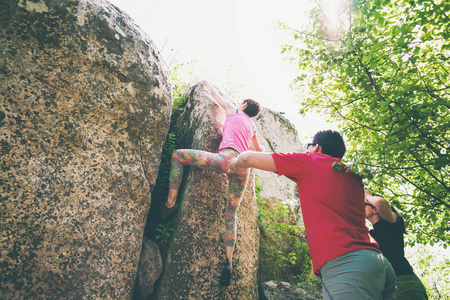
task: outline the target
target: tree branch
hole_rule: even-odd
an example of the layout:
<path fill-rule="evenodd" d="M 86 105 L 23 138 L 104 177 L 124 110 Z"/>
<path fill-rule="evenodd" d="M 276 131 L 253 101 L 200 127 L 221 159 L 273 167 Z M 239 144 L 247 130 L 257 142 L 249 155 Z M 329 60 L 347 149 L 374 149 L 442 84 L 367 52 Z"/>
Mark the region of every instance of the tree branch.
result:
<path fill-rule="evenodd" d="M 443 187 L 448 191 L 446 192 L 450 192 L 450 188 L 442 181 L 437 178 L 432 172 L 419 161 L 418 158 L 414 157 L 415 160 L 418 165 L 424 170 L 434 179 Z"/>
<path fill-rule="evenodd" d="M 334 110 L 341 118 L 354 123 L 364 128 L 366 128 L 372 131 L 374 131 L 386 136 L 386 134 L 378 129 L 372 128 L 364 124 L 362 124 L 358 122 L 343 115 L 328 96 L 326 92 L 321 88 L 320 89 L 327 99 L 328 101 L 331 105 Z"/>
<path fill-rule="evenodd" d="M 450 204 L 447 203 L 443 201 L 439 198 L 435 196 L 428 191 L 426 190 L 414 183 L 406 177 L 400 174 L 399 175 L 399 176 L 409 183 L 422 192 L 427 195 L 431 198 L 436 202 L 448 208 L 450 208 Z"/>

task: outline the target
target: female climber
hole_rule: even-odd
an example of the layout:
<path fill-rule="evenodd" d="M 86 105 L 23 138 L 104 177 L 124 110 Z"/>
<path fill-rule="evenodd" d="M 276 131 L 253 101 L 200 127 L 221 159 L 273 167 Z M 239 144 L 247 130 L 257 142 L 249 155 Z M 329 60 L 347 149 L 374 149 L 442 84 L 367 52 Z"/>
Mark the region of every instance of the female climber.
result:
<path fill-rule="evenodd" d="M 236 168 L 227 173 L 226 171 L 227 161 L 238 156 L 242 152 L 247 151 L 250 147 L 251 141 L 256 151 L 263 151 L 256 136 L 256 128 L 251 119 L 259 114 L 261 110 L 261 106 L 257 101 L 250 99 L 245 99 L 238 107 L 222 98 L 214 89 L 212 85 L 205 81 L 201 81 L 199 85 L 205 87 L 208 92 L 226 112 L 226 119 L 223 128 L 223 136 L 217 153 L 188 149 L 178 149 L 173 152 L 171 162 L 171 168 L 169 178 L 169 189 L 168 198 L 162 210 L 161 215 L 162 220 L 166 218 L 177 209 L 176 201 L 179 187 L 183 176 L 183 166 L 191 166 L 225 173 L 229 176 L 229 193 L 224 216 L 226 229 L 224 236 L 226 260 L 218 283 L 223 286 L 229 286 L 231 281 L 232 265 L 232 256 L 236 241 L 236 219 L 237 213 L 248 179 L 249 169 Z"/>

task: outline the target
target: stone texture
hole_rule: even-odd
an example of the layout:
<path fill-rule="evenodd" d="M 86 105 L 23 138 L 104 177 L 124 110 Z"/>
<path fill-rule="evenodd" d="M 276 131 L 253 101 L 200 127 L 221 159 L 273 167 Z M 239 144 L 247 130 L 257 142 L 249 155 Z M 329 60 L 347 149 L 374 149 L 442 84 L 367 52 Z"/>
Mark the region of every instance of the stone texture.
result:
<path fill-rule="evenodd" d="M 257 136 L 260 143 L 264 147 L 266 152 L 305 152 L 306 148 L 298 138 L 298 133 L 293 124 L 281 113 L 266 108 L 265 107 L 256 119 L 255 124 L 257 128 Z M 288 205 L 297 219 L 300 226 L 304 226 L 302 216 L 298 214 L 300 205 L 297 186 L 293 181 L 284 176 L 279 176 L 275 173 L 255 170 L 255 173 L 262 188 L 261 195 L 261 199 L 267 203 L 267 208 L 271 209 L 272 204 L 282 202 Z"/>
<path fill-rule="evenodd" d="M 299 140 L 297 131 L 292 123 L 280 113 L 264 108 L 257 118 L 255 123 L 258 129 L 257 134 L 258 139 L 261 145 L 265 147 L 265 152 L 302 152 L 306 151 L 305 147 Z M 255 173 L 260 183 L 264 188 L 261 195 L 264 199 L 273 199 L 277 201 L 289 199 L 298 199 L 298 191 L 295 183 L 283 176 L 279 176 L 273 173 L 256 170 Z"/>
<path fill-rule="evenodd" d="M 276 281 L 270 281 L 262 284 L 262 294 L 260 299 L 265 300 L 322 300 L 322 290 L 321 286 L 315 286 L 304 283 L 291 283 Z"/>
<path fill-rule="evenodd" d="M 161 274 L 163 266 L 159 248 L 156 243 L 144 237 L 141 255 L 135 289 L 133 297 L 134 300 L 143 300 L 147 299 L 153 292 L 154 288 L 154 284 Z"/>
<path fill-rule="evenodd" d="M 265 107 L 257 118 L 255 123 L 258 129 L 257 134 L 260 144 L 264 146 L 266 152 L 303 152 L 306 150 L 303 144 L 299 140 L 297 131 L 291 122 L 282 114 L 266 108 Z M 275 212 L 276 208 L 274 205 L 281 202 L 289 206 L 291 214 L 282 220 L 284 224 L 298 224 L 303 227 L 303 219 L 301 215 L 300 205 L 297 188 L 294 182 L 283 176 L 279 176 L 275 173 L 255 170 L 255 173 L 262 188 L 260 195 L 262 201 L 266 201 L 265 208 L 266 212 Z M 286 268 L 282 270 L 271 267 L 275 264 L 272 256 L 267 256 L 262 250 L 259 260 L 260 265 L 259 272 L 259 281 L 275 278 L 285 278 L 294 276 L 295 268 L 292 269 Z M 260 243 L 261 249 L 272 247 L 280 250 L 293 247 L 287 243 L 291 239 L 286 239 L 284 234 L 273 230 L 261 230 Z M 298 235 L 301 241 L 305 239 L 304 232 L 299 232 Z M 275 217 L 279 215 L 274 213 Z"/>
<path fill-rule="evenodd" d="M 171 95 L 167 69 L 154 45 L 129 17 L 108 2 L 101 0 L 84 1 L 68 0 L 1 0 L 0 5 L 0 141 L 1 170 L 0 185 L 0 299 L 130 299 L 132 294 L 139 262 L 144 225 L 150 204 L 150 197 L 159 165 L 162 146 L 168 129 L 171 107 Z"/>
<path fill-rule="evenodd" d="M 182 206 L 178 213 L 178 225 L 169 249 L 161 281 L 154 299 L 258 299 L 257 277 L 259 242 L 259 233 L 257 223 L 257 209 L 254 191 L 254 176 L 252 171 L 238 214 L 237 235 L 237 243 L 233 258 L 233 277 L 231 287 L 220 287 L 218 281 L 225 255 L 224 244 L 222 240 L 224 229 L 223 215 L 228 191 L 228 178 L 226 174 L 192 168 L 186 172 L 185 184 L 181 186 L 179 200 Z M 222 135 L 221 129 L 225 119 L 225 112 L 209 95 L 203 87 L 194 87 L 190 93 L 184 110 L 177 119 L 178 128 L 182 128 L 179 136 L 181 147 L 216 152 L 220 143 Z"/>

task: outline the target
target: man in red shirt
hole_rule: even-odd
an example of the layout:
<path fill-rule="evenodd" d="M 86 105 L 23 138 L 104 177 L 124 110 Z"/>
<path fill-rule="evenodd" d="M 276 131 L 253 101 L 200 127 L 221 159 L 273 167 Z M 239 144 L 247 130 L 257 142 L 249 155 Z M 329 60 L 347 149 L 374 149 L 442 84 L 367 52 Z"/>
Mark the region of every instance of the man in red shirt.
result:
<path fill-rule="evenodd" d="M 395 288 L 395 274 L 389 262 L 383 257 L 375 240 L 369 235 L 365 220 L 365 198 L 363 186 L 358 175 L 345 169 L 339 170 L 331 165 L 336 162 L 340 163 L 346 149 L 342 136 L 336 131 L 329 130 L 316 132 L 312 143 L 308 144 L 307 153 L 277 153 L 245 152 L 228 162 L 228 169 L 251 167 L 274 172 L 287 177 L 297 183 L 307 238 L 315 274 L 321 275 L 324 299 L 393 299 Z"/>

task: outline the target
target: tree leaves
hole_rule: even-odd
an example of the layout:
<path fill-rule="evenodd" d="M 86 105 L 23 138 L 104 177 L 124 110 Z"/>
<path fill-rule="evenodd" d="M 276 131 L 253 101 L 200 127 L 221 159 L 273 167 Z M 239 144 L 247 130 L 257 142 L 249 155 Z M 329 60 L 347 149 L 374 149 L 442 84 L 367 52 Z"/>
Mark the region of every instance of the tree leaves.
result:
<path fill-rule="evenodd" d="M 330 26 L 319 6 L 313 11 L 311 26 L 292 33 L 297 35 L 293 43 L 285 47 L 284 55 L 288 55 L 298 66 L 299 74 L 292 87 L 302 90 L 301 111 L 318 110 L 329 114 L 332 119 L 340 124 L 341 132 L 346 135 L 348 149 L 347 158 L 363 157 L 358 166 L 373 179 L 365 182 L 374 190 L 398 205 L 406 219 L 412 221 L 410 228 L 418 242 L 448 242 L 450 238 L 450 131 L 450 79 L 450 36 L 448 22 L 449 18 L 444 1 L 439 4 L 430 1 L 382 0 L 358 2 L 347 7 L 340 17 L 341 27 L 332 29 L 339 34 L 331 39 L 327 34 Z"/>

